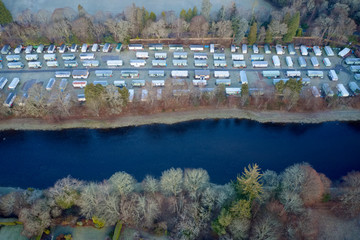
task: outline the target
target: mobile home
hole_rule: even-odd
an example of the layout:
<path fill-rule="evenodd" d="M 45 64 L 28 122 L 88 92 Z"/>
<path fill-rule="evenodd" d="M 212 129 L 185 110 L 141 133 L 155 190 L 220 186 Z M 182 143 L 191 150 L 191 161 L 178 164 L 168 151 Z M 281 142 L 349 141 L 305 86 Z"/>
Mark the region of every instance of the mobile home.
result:
<path fill-rule="evenodd" d="M 95 54 L 93 53 L 80 53 L 79 56 L 81 60 L 90 60 L 95 59 Z"/>
<path fill-rule="evenodd" d="M 324 78 L 323 71 L 316 71 L 308 70 L 307 72 L 307 76 L 311 78 L 323 78 L 323 76 Z"/>
<path fill-rule="evenodd" d="M 85 94 L 79 94 L 77 95 L 78 101 L 79 102 L 85 102 L 86 100 Z"/>
<path fill-rule="evenodd" d="M 214 71 L 214 77 L 217 78 L 229 78 L 230 76 L 230 75 L 229 71 Z"/>
<path fill-rule="evenodd" d="M 161 100 L 162 98 L 162 89 L 160 88 L 158 89 L 157 90 L 157 100 Z"/>
<path fill-rule="evenodd" d="M 319 46 L 314 46 L 313 49 L 315 55 L 317 56 L 321 56 L 322 54 L 321 50 Z"/>
<path fill-rule="evenodd" d="M 133 59 L 135 60 L 130 60 L 130 65 L 134 67 L 144 67 L 146 65 L 146 61 L 142 59 Z"/>
<path fill-rule="evenodd" d="M 98 77 L 112 77 L 113 73 L 112 70 L 95 70 L 95 75 Z"/>
<path fill-rule="evenodd" d="M 345 48 L 339 52 L 338 55 L 339 56 L 343 58 L 351 52 L 352 51 L 348 48 Z"/>
<path fill-rule="evenodd" d="M 15 55 L 16 54 L 20 54 L 22 50 L 22 45 L 18 45 L 14 50 Z"/>
<path fill-rule="evenodd" d="M 148 46 L 149 50 L 163 50 L 163 44 L 149 44 Z"/>
<path fill-rule="evenodd" d="M 243 84 L 248 84 L 248 79 L 245 71 L 240 71 L 240 82 Z"/>
<path fill-rule="evenodd" d="M 21 60 L 21 56 L 19 55 L 8 55 L 7 54 L 6 59 L 8 62 L 13 62 L 20 61 Z"/>
<path fill-rule="evenodd" d="M 208 60 L 194 60 L 194 66 L 197 67 L 207 67 L 208 66 L 207 61 Z"/>
<path fill-rule="evenodd" d="M 215 83 L 217 86 L 220 85 L 230 86 L 231 84 L 231 79 L 216 79 L 216 82 Z"/>
<path fill-rule="evenodd" d="M 64 67 L 69 68 L 74 68 L 78 66 L 78 65 L 77 61 L 64 61 Z"/>
<path fill-rule="evenodd" d="M 337 84 L 336 89 L 337 87 L 338 92 L 338 96 L 341 97 L 348 97 L 349 95 L 349 93 L 346 89 L 343 84 Z"/>
<path fill-rule="evenodd" d="M 313 66 L 315 67 L 319 67 L 320 66 L 318 61 L 316 57 L 311 57 L 310 59 Z"/>
<path fill-rule="evenodd" d="M 207 60 L 208 58 L 207 53 L 194 53 L 194 59 L 199 60 Z"/>
<path fill-rule="evenodd" d="M 345 61 L 346 64 L 349 65 L 360 65 L 360 58 L 346 58 Z"/>
<path fill-rule="evenodd" d="M 312 86 L 311 89 L 311 91 L 314 97 L 315 97 L 317 98 L 322 96 L 320 94 L 319 91 L 316 86 Z"/>
<path fill-rule="evenodd" d="M 38 54 L 27 54 L 25 57 L 26 60 L 29 61 L 37 61 L 38 59 Z"/>
<path fill-rule="evenodd" d="M 169 50 L 173 50 L 177 51 L 181 50 L 180 51 L 184 50 L 183 45 L 179 44 L 170 44 L 169 46 Z"/>
<path fill-rule="evenodd" d="M 47 67 L 58 67 L 59 65 L 57 61 L 47 61 L 46 63 Z"/>
<path fill-rule="evenodd" d="M 109 44 L 111 43 L 105 43 L 103 47 L 102 52 L 106 53 L 110 52 L 111 45 Z"/>
<path fill-rule="evenodd" d="M 72 84 L 74 88 L 82 88 L 86 87 L 87 83 L 87 81 L 85 80 L 75 80 L 77 81 L 73 81 Z"/>
<path fill-rule="evenodd" d="M 251 55 L 250 60 L 253 61 L 263 61 L 264 60 L 264 56 L 262 55 Z"/>
<path fill-rule="evenodd" d="M 350 65 L 350 71 L 353 72 L 357 73 L 360 72 L 360 66 L 356 65 L 352 65 L 351 67 Z"/>
<path fill-rule="evenodd" d="M 163 70 L 149 70 L 149 76 L 152 77 L 164 77 L 165 75 L 165 71 Z"/>
<path fill-rule="evenodd" d="M 326 67 L 330 67 L 331 66 L 331 62 L 330 62 L 329 58 L 325 58 L 324 57 L 323 62 Z"/>
<path fill-rule="evenodd" d="M 122 43 L 118 43 L 115 50 L 116 52 L 120 52 L 122 48 Z"/>
<path fill-rule="evenodd" d="M 10 92 L 8 96 L 3 104 L 3 105 L 7 107 L 11 107 L 13 104 L 16 97 L 16 94 L 14 92 Z"/>
<path fill-rule="evenodd" d="M 66 88 L 68 80 L 66 79 L 62 79 L 59 86 L 60 91 L 63 92 Z"/>
<path fill-rule="evenodd" d="M 355 81 L 356 80 L 358 80 L 359 82 L 360 78 L 360 74 L 354 74 Z"/>
<path fill-rule="evenodd" d="M 255 44 L 251 47 L 253 48 L 253 52 L 254 54 L 258 54 L 259 53 L 259 49 L 257 45 Z"/>
<path fill-rule="evenodd" d="M 246 68 L 246 62 L 244 61 L 233 61 L 233 67 L 236 68 Z"/>
<path fill-rule="evenodd" d="M 305 45 L 301 45 L 300 47 L 301 55 L 303 56 L 307 56 L 308 55 L 308 51 L 306 46 Z"/>
<path fill-rule="evenodd" d="M 176 59 L 186 59 L 187 57 L 187 52 L 174 52 L 173 54 L 173 58 Z"/>
<path fill-rule="evenodd" d="M 271 54 L 271 49 L 269 45 L 270 44 L 265 44 L 264 46 L 264 50 L 265 54 Z"/>
<path fill-rule="evenodd" d="M 332 97 L 334 96 L 334 92 L 332 90 L 329 84 L 327 83 L 323 83 L 322 85 L 322 89 L 325 95 L 325 96 Z"/>
<path fill-rule="evenodd" d="M 19 78 L 13 78 L 13 79 L 9 85 L 8 88 L 12 90 L 14 90 L 17 86 L 19 84 L 20 80 Z"/>
<path fill-rule="evenodd" d="M 330 70 L 328 75 L 331 80 L 334 81 L 338 81 L 338 77 L 335 71 L 336 70 Z"/>
<path fill-rule="evenodd" d="M 77 57 L 73 54 L 62 54 L 62 59 L 65 60 L 75 60 L 76 58 Z"/>
<path fill-rule="evenodd" d="M 325 46 L 324 49 L 328 57 L 329 56 L 334 56 L 334 53 L 331 47 L 329 46 Z"/>
<path fill-rule="evenodd" d="M 188 65 L 187 62 L 187 60 L 185 59 L 174 59 L 172 60 L 173 66 L 179 66 L 183 67 Z"/>
<path fill-rule="evenodd" d="M 139 59 L 148 59 L 149 57 L 149 53 L 148 52 L 144 52 L 140 51 L 142 52 L 136 52 L 136 58 Z"/>
<path fill-rule="evenodd" d="M 44 56 L 43 56 L 45 61 L 55 61 L 56 59 L 56 54 L 44 54 Z M 67 59 L 69 60 L 73 60 L 76 58 L 72 59 Z M 74 56 L 73 53 L 72 55 Z"/>
<path fill-rule="evenodd" d="M 285 54 L 285 52 L 283 48 L 280 44 L 278 44 L 274 47 L 276 48 L 276 53 L 277 55 L 281 55 Z"/>
<path fill-rule="evenodd" d="M 231 50 L 231 54 L 232 53 L 236 52 L 236 46 L 232 44 L 230 50 Z"/>
<path fill-rule="evenodd" d="M 275 67 L 280 67 L 280 60 L 278 56 L 277 55 L 273 55 L 272 57 L 273 63 Z"/>
<path fill-rule="evenodd" d="M 114 80 L 114 86 L 122 88 L 122 87 L 126 87 L 126 83 L 125 80 Z"/>
<path fill-rule="evenodd" d="M 240 61 L 244 60 L 244 55 L 242 54 L 232 54 L 232 60 L 235 61 L 239 61 L 242 60 Z"/>
<path fill-rule="evenodd" d="M 123 60 L 107 60 L 107 66 L 110 67 L 119 67 L 123 65 Z"/>
<path fill-rule="evenodd" d="M 1 50 L 1 54 L 5 55 L 9 54 L 9 53 L 11 49 L 10 45 L 6 44 L 8 45 L 4 45 Z"/>
<path fill-rule="evenodd" d="M 196 86 L 206 86 L 207 84 L 207 80 L 203 80 L 196 79 L 192 80 L 193 85 Z"/>
<path fill-rule="evenodd" d="M 290 55 L 295 55 L 296 53 L 295 49 L 294 44 L 289 44 L 288 47 L 288 51 Z"/>
<path fill-rule="evenodd" d="M 98 67 L 100 64 L 98 60 L 87 60 L 82 62 L 83 67 Z"/>
<path fill-rule="evenodd" d="M 72 52 L 77 52 L 78 45 L 74 43 L 74 44 L 71 45 L 70 50 Z"/>
<path fill-rule="evenodd" d="M 287 71 L 286 74 L 287 77 L 301 77 L 301 72 L 299 71 Z"/>
<path fill-rule="evenodd" d="M 129 102 L 132 102 L 134 98 L 134 89 L 130 89 L 128 90 L 129 92 L 129 100 L 128 98 Z"/>
<path fill-rule="evenodd" d="M 155 59 L 167 59 L 167 53 L 165 52 L 156 52 L 155 55 Z"/>
<path fill-rule="evenodd" d="M 62 44 L 59 49 L 59 53 L 65 53 L 67 46 L 64 44 Z"/>
<path fill-rule="evenodd" d="M 264 68 L 268 67 L 268 62 L 266 61 L 253 61 L 252 64 L 253 67 L 256 68 Z"/>
<path fill-rule="evenodd" d="M 19 69 L 24 68 L 24 64 L 20 62 L 8 62 L 7 65 L 9 69 Z"/>
<path fill-rule="evenodd" d="M 8 81 L 8 79 L 4 77 L 1 77 L 0 80 L 0 89 L 3 89 Z"/>
<path fill-rule="evenodd" d="M 280 71 L 263 71 L 262 73 L 264 77 L 271 78 L 275 78 L 280 76 Z"/>
<path fill-rule="evenodd" d="M 56 70 L 55 75 L 56 78 L 65 77 L 70 77 L 71 76 L 71 72 L 69 71 L 57 71 Z"/>
<path fill-rule="evenodd" d="M 166 67 L 167 65 L 167 64 L 166 60 L 152 60 L 152 66 L 157 67 Z"/>
<path fill-rule="evenodd" d="M 95 43 L 96 44 L 93 44 L 91 51 L 93 52 L 97 52 L 99 47 L 99 45 Z"/>
<path fill-rule="evenodd" d="M 89 75 L 89 71 L 87 70 L 73 70 L 72 73 L 72 77 L 75 79 L 87 79 Z"/>
<path fill-rule="evenodd" d="M 33 46 L 30 45 L 26 47 L 25 52 L 27 54 L 31 54 L 33 49 Z"/>
<path fill-rule="evenodd" d="M 139 76 L 139 72 L 135 70 L 122 70 L 121 73 L 121 77 L 126 78 L 138 78 Z"/>
<path fill-rule="evenodd" d="M 28 62 L 28 68 L 41 68 L 42 67 L 42 63 L 38 61 L 34 61 L 36 62 Z"/>
<path fill-rule="evenodd" d="M 209 79 L 210 77 L 210 70 L 195 70 L 195 74 L 194 75 L 195 79 Z"/>
<path fill-rule="evenodd" d="M 286 56 L 286 58 L 285 59 L 288 67 L 293 67 L 293 62 L 290 56 Z"/>
<path fill-rule="evenodd" d="M 52 44 L 48 47 L 47 52 L 48 54 L 52 54 L 55 53 L 56 48 L 54 44 Z"/>
<path fill-rule="evenodd" d="M 51 91 L 54 85 L 56 80 L 54 78 L 50 78 L 46 86 L 46 90 L 49 91 Z"/>
<path fill-rule="evenodd" d="M 81 51 L 82 53 L 86 53 L 87 52 L 88 46 L 85 42 L 82 46 Z"/>
<path fill-rule="evenodd" d="M 241 93 L 241 88 L 232 88 L 226 87 L 225 90 L 226 95 L 240 95 Z"/>
<path fill-rule="evenodd" d="M 214 53 L 213 55 L 213 59 L 216 60 L 225 60 L 225 56 L 226 58 L 225 54 L 221 53 Z"/>
<path fill-rule="evenodd" d="M 97 80 L 93 82 L 94 85 L 98 85 L 98 84 L 104 87 L 108 86 L 108 82 L 105 80 Z"/>
<path fill-rule="evenodd" d="M 146 101 L 148 100 L 148 90 L 146 89 L 142 89 L 141 94 L 141 101 L 145 102 Z"/>
<path fill-rule="evenodd" d="M 306 61 L 304 57 L 299 57 L 298 60 L 299 66 L 302 67 L 306 67 L 307 63 L 306 65 Z"/>
<path fill-rule="evenodd" d="M 246 44 L 242 44 L 242 52 L 243 54 L 247 54 L 247 45 Z"/>
<path fill-rule="evenodd" d="M 165 80 L 152 80 L 152 86 L 155 87 L 160 87 L 165 86 Z"/>
<path fill-rule="evenodd" d="M 359 95 L 360 93 L 360 89 L 358 85 L 356 84 L 358 83 L 353 82 L 349 82 L 349 86 L 350 90 L 355 94 L 353 95 Z"/>
<path fill-rule="evenodd" d="M 189 47 L 191 51 L 203 51 L 204 50 L 204 46 L 202 45 L 190 45 Z"/>
<path fill-rule="evenodd" d="M 171 72 L 171 76 L 175 78 L 187 78 L 189 75 L 187 70 L 172 70 Z"/>
<path fill-rule="evenodd" d="M 214 60 L 214 67 L 219 67 L 223 68 L 227 67 L 227 65 L 226 61 L 222 60 Z"/>
<path fill-rule="evenodd" d="M 136 50 L 134 51 L 139 50 L 143 50 L 144 48 L 145 47 L 141 44 L 129 44 L 128 47 L 129 50 Z"/>
<path fill-rule="evenodd" d="M 41 44 L 37 47 L 36 51 L 38 54 L 43 53 L 44 47 L 44 46 L 45 45 Z"/>
<path fill-rule="evenodd" d="M 135 87 L 141 87 L 145 86 L 145 82 L 146 84 L 145 80 L 132 80 L 132 86 Z"/>
<path fill-rule="evenodd" d="M 214 53 L 215 51 L 215 44 L 210 44 L 210 53 Z"/>

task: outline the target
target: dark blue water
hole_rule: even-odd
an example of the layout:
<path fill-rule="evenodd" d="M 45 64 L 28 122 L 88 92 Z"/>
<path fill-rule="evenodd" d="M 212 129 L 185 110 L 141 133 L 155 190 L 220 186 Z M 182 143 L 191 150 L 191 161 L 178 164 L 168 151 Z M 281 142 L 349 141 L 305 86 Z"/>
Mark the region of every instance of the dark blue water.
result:
<path fill-rule="evenodd" d="M 0 132 L 0 186 L 11 186 L 44 188 L 53 185 L 55 181 L 68 175 L 84 180 L 100 181 L 110 177 L 115 171 L 125 171 L 133 175 L 140 181 L 148 174 L 160 176 L 162 171 L 172 167 L 191 168 L 204 168 L 209 172 L 212 182 L 225 183 L 233 179 L 250 163 L 258 163 L 263 170 L 271 169 L 279 172 L 293 163 L 306 162 L 310 163 L 317 171 L 322 172 L 332 179 L 337 179 L 352 170 L 360 170 L 360 123 L 340 123 L 336 122 L 310 125 L 290 124 L 283 125 L 275 124 L 265 124 L 244 120 L 205 120 L 181 123 L 173 125 L 153 125 L 105 130 L 98 130 L 80 129 L 57 131 L 8 131 Z"/>

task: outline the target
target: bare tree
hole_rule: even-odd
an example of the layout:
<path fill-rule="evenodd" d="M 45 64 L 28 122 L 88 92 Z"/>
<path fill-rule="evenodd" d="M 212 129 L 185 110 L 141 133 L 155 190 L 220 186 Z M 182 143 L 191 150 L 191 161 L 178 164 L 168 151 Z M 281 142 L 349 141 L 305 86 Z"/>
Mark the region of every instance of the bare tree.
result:
<path fill-rule="evenodd" d="M 184 32 L 187 32 L 189 28 L 190 24 L 183 19 L 182 18 L 178 18 L 172 25 L 173 30 L 176 35 L 177 38 L 180 38 Z"/>
<path fill-rule="evenodd" d="M 144 28 L 143 33 L 146 37 L 154 37 L 158 39 L 160 42 L 160 38 L 163 38 L 168 36 L 168 30 L 167 30 L 165 21 L 162 19 L 158 20 L 160 21 L 155 22 L 151 22 L 148 26 Z"/>
<path fill-rule="evenodd" d="M 176 169 L 172 168 L 171 169 L 164 171 L 162 174 L 160 182 L 161 186 L 161 190 L 167 195 L 172 195 L 176 196 L 182 191 L 183 185 L 183 171 L 179 168 Z"/>
<path fill-rule="evenodd" d="M 274 36 L 279 36 L 281 37 L 287 33 L 288 28 L 286 23 L 282 23 L 278 20 L 272 20 L 269 25 L 268 27 Z"/>
<path fill-rule="evenodd" d="M 202 0 L 201 13 L 201 15 L 207 20 L 205 21 L 209 21 L 210 19 L 210 14 L 212 5 L 210 1 L 211 0 Z"/>
<path fill-rule="evenodd" d="M 360 212 L 360 172 L 350 172 L 350 173 L 343 177 L 343 182 L 341 186 L 341 192 L 340 199 L 343 209 L 351 216 L 357 216 Z"/>
<path fill-rule="evenodd" d="M 192 199 L 196 199 L 199 197 L 198 196 L 209 183 L 209 176 L 206 170 L 202 169 L 186 169 L 184 173 L 184 187 L 189 193 L 190 197 L 194 198 Z"/>
<path fill-rule="evenodd" d="M 228 21 L 224 20 L 225 21 L 220 21 L 215 24 L 216 36 L 219 37 L 225 38 L 230 37 L 233 35 L 232 25 L 231 21 L 227 20 Z"/>
<path fill-rule="evenodd" d="M 109 181 L 115 188 L 119 193 L 121 196 L 125 196 L 132 192 L 134 190 L 136 181 L 131 175 L 125 172 L 117 172 L 110 177 Z"/>
<path fill-rule="evenodd" d="M 147 175 L 145 179 L 144 178 L 142 185 L 143 183 L 143 188 L 146 193 L 154 194 L 159 191 L 159 181 L 151 176 Z"/>
<path fill-rule="evenodd" d="M 131 28 L 131 23 L 127 21 L 123 20 L 119 21 L 116 21 L 112 19 L 108 19 L 105 23 L 106 26 L 112 34 L 114 38 L 115 41 L 122 42 L 126 39 L 130 37 L 129 36 Z"/>
<path fill-rule="evenodd" d="M 193 36 L 198 38 L 206 36 L 209 28 L 209 25 L 205 18 L 202 16 L 196 16 L 192 18 L 189 29 L 190 31 Z"/>

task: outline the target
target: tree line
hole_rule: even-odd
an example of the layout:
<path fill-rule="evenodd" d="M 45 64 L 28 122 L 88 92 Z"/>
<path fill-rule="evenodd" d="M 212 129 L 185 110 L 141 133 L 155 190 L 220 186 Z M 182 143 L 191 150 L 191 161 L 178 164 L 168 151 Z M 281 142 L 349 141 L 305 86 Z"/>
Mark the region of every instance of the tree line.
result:
<path fill-rule="evenodd" d="M 274 4 L 281 6 L 279 10 L 268 11 L 263 9 L 259 10 L 246 11 L 238 8 L 234 2 L 228 6 L 223 6 L 218 10 L 212 9 L 211 0 L 203 0 L 199 11 L 196 7 L 181 10 L 178 16 L 172 11 L 164 11 L 158 15 L 134 4 L 130 6 L 124 11 L 117 14 L 104 13 L 100 10 L 93 15 L 87 13 L 85 8 L 79 5 L 77 11 L 70 8 L 58 8 L 51 12 L 44 10 L 39 10 L 36 14 L 27 9 L 13 18 L 2 2 L 0 2 L 0 23 L 3 27 L 0 33 L 0 39 L 2 43 L 34 45 L 41 43 L 45 44 L 54 43 L 58 44 L 63 43 L 122 42 L 126 43 L 133 38 L 144 38 L 157 39 L 169 37 L 180 39 L 184 37 L 209 37 L 232 38 L 234 43 L 240 44 L 247 35 L 249 44 L 281 42 L 286 43 L 291 42 L 295 36 L 309 36 L 344 42 L 357 39 L 353 34 L 360 20 L 359 7 L 355 0 L 351 1 L 346 0 L 336 1 L 308 1 L 272 0 Z"/>
<path fill-rule="evenodd" d="M 332 229 L 322 229 L 319 218 L 326 222 L 330 215 L 336 216 L 337 222 L 342 221 L 349 223 L 349 218 L 354 219 L 360 216 L 360 172 L 352 172 L 342 178 L 340 183 L 333 183 L 323 174 L 319 173 L 307 163 L 292 165 L 279 174 L 270 170 L 262 171 L 256 164 L 250 165 L 233 181 L 224 185 L 217 185 L 210 182 L 210 177 L 205 169 L 187 169 L 173 168 L 163 171 L 159 179 L 149 175 L 139 182 L 127 172 L 118 172 L 102 182 L 84 182 L 69 176 L 59 180 L 52 187 L 43 190 L 33 189 L 17 189 L 5 195 L 0 196 L 0 216 L 18 218 L 17 224 L 23 224 L 23 234 L 28 237 L 50 234 L 49 228 L 62 224 L 73 226 L 80 226 L 84 224 L 99 228 L 119 224 L 124 228 L 133 228 L 176 239 L 315 239 L 326 234 L 332 238 Z M 341 234 L 346 235 L 347 230 L 343 228 Z M 322 211 L 318 212 L 319 206 Z"/>

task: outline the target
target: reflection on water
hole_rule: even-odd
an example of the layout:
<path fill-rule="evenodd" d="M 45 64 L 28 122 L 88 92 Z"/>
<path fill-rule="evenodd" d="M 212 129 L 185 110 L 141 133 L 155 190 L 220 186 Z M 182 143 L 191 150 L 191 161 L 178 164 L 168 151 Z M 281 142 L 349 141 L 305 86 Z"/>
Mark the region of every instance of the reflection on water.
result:
<path fill-rule="evenodd" d="M 223 119 L 225 120 L 202 120 L 186 122 L 171 125 L 157 124 L 143 126 L 101 130 L 85 129 L 77 129 L 57 131 L 6 131 L 0 132 L 0 186 L 41 187 L 47 187 L 51 185 L 58 179 L 68 175 L 85 180 L 100 181 L 110 177 L 115 171 L 125 171 L 133 175 L 140 181 L 149 173 L 159 177 L 163 171 L 172 167 L 189 168 L 205 168 L 209 173 L 212 181 L 218 183 L 225 183 L 233 179 L 250 163 L 258 163 L 263 170 L 268 169 L 279 171 L 294 163 L 303 162 L 308 162 L 316 169 L 334 179 L 338 178 L 351 170 L 360 170 L 360 164 L 353 153 L 355 149 L 360 149 L 360 128 L 358 123 L 288 124 L 266 124 L 245 120 Z"/>

